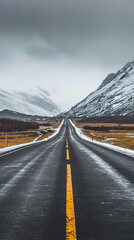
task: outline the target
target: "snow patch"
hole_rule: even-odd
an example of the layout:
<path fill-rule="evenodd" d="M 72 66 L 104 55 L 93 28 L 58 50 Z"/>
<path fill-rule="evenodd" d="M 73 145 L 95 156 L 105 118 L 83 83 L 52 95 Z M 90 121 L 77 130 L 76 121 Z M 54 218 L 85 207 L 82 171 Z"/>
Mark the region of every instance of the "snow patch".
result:
<path fill-rule="evenodd" d="M 43 133 L 38 132 L 39 136 L 38 134 L 38 138 L 37 136 L 33 141 L 34 142 L 36 142 L 39 138 L 43 136 Z"/>

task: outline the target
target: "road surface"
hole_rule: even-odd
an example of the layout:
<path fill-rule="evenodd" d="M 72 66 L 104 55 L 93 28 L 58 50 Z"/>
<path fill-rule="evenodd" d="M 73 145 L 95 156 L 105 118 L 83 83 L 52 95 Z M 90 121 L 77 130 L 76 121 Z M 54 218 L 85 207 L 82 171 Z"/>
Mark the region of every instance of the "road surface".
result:
<path fill-rule="evenodd" d="M 134 159 L 119 153 L 85 141 L 81 139 L 76 135 L 75 131 L 69 122 L 65 121 L 58 135 L 47 142 L 43 142 L 33 146 L 29 146 L 0 156 L 0 240 L 89 240 L 134 240 Z"/>

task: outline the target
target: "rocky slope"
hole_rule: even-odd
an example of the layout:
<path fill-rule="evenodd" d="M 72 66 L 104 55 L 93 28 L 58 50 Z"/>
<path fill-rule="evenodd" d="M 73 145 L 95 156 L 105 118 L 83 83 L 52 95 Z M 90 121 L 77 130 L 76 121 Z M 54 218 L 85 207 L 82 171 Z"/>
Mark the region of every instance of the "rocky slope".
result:
<path fill-rule="evenodd" d="M 115 74 L 111 74 L 107 76 L 107 77 L 102 83 L 97 90 L 88 95 L 86 98 L 73 107 L 72 106 L 71 110 L 64 114 L 65 116 L 76 117 L 84 117 L 105 116 L 134 116 L 134 61 L 127 63 L 124 67 Z"/>

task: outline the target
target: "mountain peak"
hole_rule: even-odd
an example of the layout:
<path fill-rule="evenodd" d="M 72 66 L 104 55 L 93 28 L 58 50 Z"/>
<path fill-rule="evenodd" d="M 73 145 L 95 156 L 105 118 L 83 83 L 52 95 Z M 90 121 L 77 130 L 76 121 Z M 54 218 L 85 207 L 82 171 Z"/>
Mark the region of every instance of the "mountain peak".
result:
<path fill-rule="evenodd" d="M 121 69 L 116 73 L 112 73 L 107 76 L 97 90 L 91 93 L 83 100 L 71 108 L 66 114 L 66 116 L 77 117 L 83 117 L 104 116 L 134 116 L 134 61 L 130 61 L 132 62 L 129 62 Z"/>
<path fill-rule="evenodd" d="M 101 85 L 100 84 L 99 89 L 103 87 L 107 84 L 111 82 L 116 76 L 116 74 L 114 73 L 110 73 L 103 81 Z"/>
<path fill-rule="evenodd" d="M 47 91 L 43 89 L 36 87 L 37 88 L 27 89 L 25 90 L 27 91 L 11 91 L 9 92 L 2 89 L 0 91 L 0 111 L 6 109 L 13 111 L 25 113 L 24 114 L 38 115 L 43 116 L 51 116 L 56 115 L 61 111 L 60 107 L 56 104 L 52 98 L 52 95 Z"/>

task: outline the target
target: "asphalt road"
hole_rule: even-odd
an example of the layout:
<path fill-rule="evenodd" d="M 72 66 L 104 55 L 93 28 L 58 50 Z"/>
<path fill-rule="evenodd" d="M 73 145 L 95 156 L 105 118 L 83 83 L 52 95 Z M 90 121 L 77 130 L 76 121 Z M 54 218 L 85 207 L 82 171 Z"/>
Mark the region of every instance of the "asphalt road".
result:
<path fill-rule="evenodd" d="M 75 131 L 68 121 L 66 121 L 58 135 L 48 142 L 41 143 L 0 156 L 0 240 L 63 240 L 67 239 L 72 240 L 134 240 L 134 158 L 129 157 L 86 141 L 82 140 L 76 135 Z"/>

